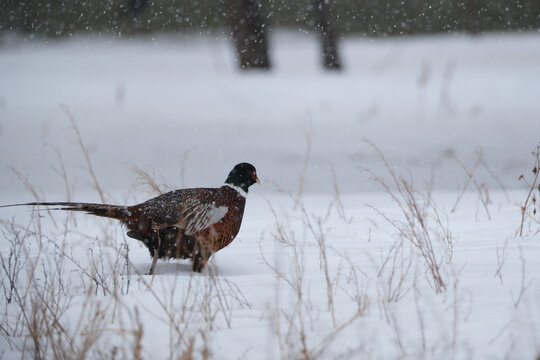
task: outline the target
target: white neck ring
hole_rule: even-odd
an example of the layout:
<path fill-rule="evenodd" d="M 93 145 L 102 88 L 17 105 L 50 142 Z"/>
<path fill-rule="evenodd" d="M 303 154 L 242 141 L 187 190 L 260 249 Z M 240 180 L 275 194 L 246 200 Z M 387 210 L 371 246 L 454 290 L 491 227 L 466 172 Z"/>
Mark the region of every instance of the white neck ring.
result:
<path fill-rule="evenodd" d="M 242 189 L 239 187 L 231 184 L 225 183 L 224 186 L 227 186 L 233 189 L 239 193 L 239 195 L 240 195 L 245 198 L 247 197 L 247 192 Z"/>

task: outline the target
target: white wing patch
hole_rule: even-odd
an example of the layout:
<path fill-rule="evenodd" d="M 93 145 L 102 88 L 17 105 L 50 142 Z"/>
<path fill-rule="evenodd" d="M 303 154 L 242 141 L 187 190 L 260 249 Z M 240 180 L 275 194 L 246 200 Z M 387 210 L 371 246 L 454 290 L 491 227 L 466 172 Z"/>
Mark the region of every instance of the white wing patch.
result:
<path fill-rule="evenodd" d="M 218 207 L 213 204 L 206 204 L 195 201 L 185 207 L 182 222 L 184 226 L 186 235 L 192 235 L 213 225 L 220 221 L 225 216 L 228 211 L 228 206 L 222 206 Z"/>
<path fill-rule="evenodd" d="M 225 216 L 228 211 L 228 207 L 226 206 L 216 207 L 212 206 L 208 211 L 207 222 L 203 228 L 204 228 L 208 227 L 218 222 Z"/>

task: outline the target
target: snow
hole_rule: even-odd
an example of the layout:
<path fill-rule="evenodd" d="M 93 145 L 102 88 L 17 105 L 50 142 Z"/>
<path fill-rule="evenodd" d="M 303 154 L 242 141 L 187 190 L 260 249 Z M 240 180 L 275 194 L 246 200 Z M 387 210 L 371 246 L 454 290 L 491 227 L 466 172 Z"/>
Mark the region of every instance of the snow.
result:
<path fill-rule="evenodd" d="M 17 290 L 29 294 L 22 306 L 8 300 L 6 269 L 2 270 L 0 358 L 33 357 L 34 345 L 28 325 L 15 326 L 20 313 L 44 315 L 54 337 L 40 332 L 46 354 L 86 352 L 83 341 L 90 345 L 86 357 L 163 358 L 175 358 L 192 350 L 196 358 L 234 359 L 319 358 L 450 358 L 536 358 L 540 353 L 539 258 L 538 223 L 527 218 L 524 237 L 517 236 L 527 189 L 518 178 L 523 173 L 529 180 L 535 159 L 530 155 L 540 139 L 540 38 L 539 34 L 425 37 L 378 40 L 347 38 L 341 42 L 345 71 L 331 74 L 320 69 L 315 41 L 300 33 L 273 33 L 272 40 L 273 71 L 244 73 L 235 69 L 232 45 L 227 40 L 193 36 L 127 40 L 104 38 L 80 38 L 46 44 L 6 41 L 0 50 L 0 204 L 35 201 L 29 187 L 44 201 L 101 201 L 69 117 L 74 118 L 106 202 L 122 204 L 141 202 L 157 194 L 136 181 L 134 166 L 154 174 L 159 187 L 221 186 L 232 166 L 245 161 L 255 165 L 262 184 L 250 187 L 242 227 L 233 243 L 215 255 L 203 274 L 192 274 L 186 261 L 158 261 L 156 277 L 144 275 L 152 263 L 147 251 L 112 221 L 85 215 L 12 208 L 1 208 L 0 254 L 7 262 L 17 230 L 24 239 Z M 391 185 L 393 181 L 376 149 L 380 149 L 391 169 L 416 189 L 445 287 L 438 293 L 424 257 L 392 224 L 406 226 L 406 215 L 372 175 Z M 50 305 L 47 313 L 32 310 L 44 301 Z M 447 229 L 451 244 L 439 239 Z M 474 176 L 460 199 L 470 172 Z M 22 227 L 10 230 L 11 219 Z"/>

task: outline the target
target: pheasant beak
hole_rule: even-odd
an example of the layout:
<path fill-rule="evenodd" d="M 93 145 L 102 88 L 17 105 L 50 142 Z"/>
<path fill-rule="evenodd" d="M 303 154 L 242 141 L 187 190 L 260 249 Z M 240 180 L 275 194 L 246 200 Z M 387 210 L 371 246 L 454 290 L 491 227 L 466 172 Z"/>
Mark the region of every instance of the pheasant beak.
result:
<path fill-rule="evenodd" d="M 260 185 L 260 181 L 255 171 L 254 173 L 253 171 L 252 178 L 256 183 Z"/>

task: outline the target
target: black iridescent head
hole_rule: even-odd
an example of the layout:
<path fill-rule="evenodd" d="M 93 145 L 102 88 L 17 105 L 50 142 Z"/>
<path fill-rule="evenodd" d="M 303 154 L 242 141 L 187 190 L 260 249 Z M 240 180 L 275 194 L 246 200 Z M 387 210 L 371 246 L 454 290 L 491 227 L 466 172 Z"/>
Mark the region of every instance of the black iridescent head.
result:
<path fill-rule="evenodd" d="M 254 166 L 248 163 L 240 163 L 233 168 L 229 174 L 225 183 L 228 184 L 239 187 L 246 192 L 248 192 L 248 188 L 255 183 L 260 183 L 260 182 L 257 176 L 256 170 Z"/>

